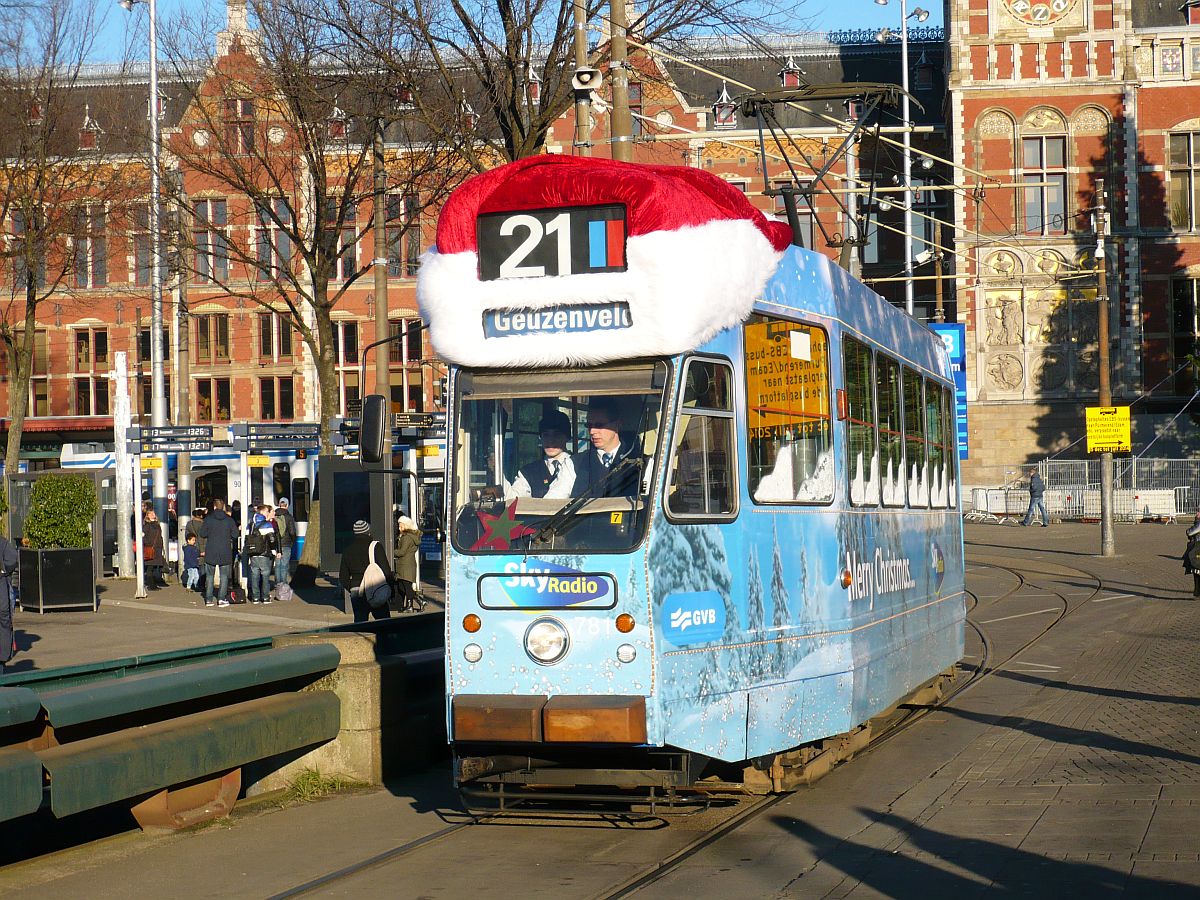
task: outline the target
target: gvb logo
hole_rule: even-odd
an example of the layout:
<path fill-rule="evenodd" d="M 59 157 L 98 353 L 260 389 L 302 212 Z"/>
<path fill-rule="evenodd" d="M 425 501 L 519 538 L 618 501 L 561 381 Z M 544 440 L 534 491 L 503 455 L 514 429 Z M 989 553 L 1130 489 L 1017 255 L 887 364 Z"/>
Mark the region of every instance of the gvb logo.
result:
<path fill-rule="evenodd" d="M 725 624 L 725 606 L 720 594 L 715 591 L 672 593 L 664 599 L 661 613 L 662 631 L 666 640 L 677 646 L 710 642 L 720 639 L 724 632 Z"/>

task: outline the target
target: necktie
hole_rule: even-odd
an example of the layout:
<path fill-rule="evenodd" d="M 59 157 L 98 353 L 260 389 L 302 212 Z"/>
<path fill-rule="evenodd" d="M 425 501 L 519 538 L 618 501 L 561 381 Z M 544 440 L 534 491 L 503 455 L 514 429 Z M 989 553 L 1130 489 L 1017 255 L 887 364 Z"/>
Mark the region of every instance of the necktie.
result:
<path fill-rule="evenodd" d="M 610 467 L 613 457 L 613 453 L 601 453 L 601 459 L 602 465 L 606 468 Z"/>
<path fill-rule="evenodd" d="M 550 463 L 551 469 L 550 482 L 553 482 L 557 477 L 560 472 L 561 466 L 562 464 L 560 460 L 552 460 Z"/>

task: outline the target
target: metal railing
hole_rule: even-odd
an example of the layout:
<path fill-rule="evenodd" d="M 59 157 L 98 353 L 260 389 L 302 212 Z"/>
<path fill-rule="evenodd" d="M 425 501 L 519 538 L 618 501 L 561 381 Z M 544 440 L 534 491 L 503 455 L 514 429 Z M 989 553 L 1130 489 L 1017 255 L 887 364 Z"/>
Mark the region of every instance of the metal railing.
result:
<path fill-rule="evenodd" d="M 1192 517 L 1200 503 L 1200 459 L 1167 460 L 1130 458 L 1115 460 L 1113 480 L 1113 513 L 1116 521 L 1128 522 L 1173 520 Z M 1091 520 L 1100 518 L 1100 461 L 1096 460 L 1046 460 L 1036 465 L 1047 487 L 1044 499 L 1050 516 L 1064 520 Z M 1003 483 L 996 487 L 973 487 L 967 492 L 965 508 L 968 519 L 979 521 L 1002 521 L 1023 516 L 1029 504 L 1027 468 L 1005 466 Z"/>

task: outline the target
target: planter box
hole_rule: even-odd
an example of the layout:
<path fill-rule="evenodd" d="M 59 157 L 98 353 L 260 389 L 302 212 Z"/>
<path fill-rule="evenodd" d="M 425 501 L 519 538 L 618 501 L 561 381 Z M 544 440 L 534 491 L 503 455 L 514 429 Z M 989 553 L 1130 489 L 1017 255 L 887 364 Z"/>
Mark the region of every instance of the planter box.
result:
<path fill-rule="evenodd" d="M 89 608 L 94 612 L 98 607 L 92 548 L 78 549 L 41 549 L 19 548 L 20 601 L 23 610 L 36 610 L 39 614 L 51 609 Z"/>

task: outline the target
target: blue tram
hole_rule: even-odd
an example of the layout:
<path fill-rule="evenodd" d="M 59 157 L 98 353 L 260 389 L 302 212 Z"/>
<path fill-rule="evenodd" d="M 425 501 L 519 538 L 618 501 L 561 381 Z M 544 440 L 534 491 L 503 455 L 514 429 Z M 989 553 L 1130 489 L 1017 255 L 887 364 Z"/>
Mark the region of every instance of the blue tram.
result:
<path fill-rule="evenodd" d="M 784 769 L 813 761 L 835 736 L 863 734 L 862 725 L 949 671 L 964 653 L 964 575 L 950 367 L 941 340 L 818 254 L 793 246 L 785 225 L 767 220 L 734 188 L 700 170 L 542 156 L 475 177 L 451 196 L 439 224 L 437 247 L 424 258 L 417 294 L 436 350 L 452 364 L 447 509 L 446 670 L 449 732 L 460 786 L 605 785 L 686 788 L 713 760 L 739 767 L 752 787 L 787 788 Z"/>

